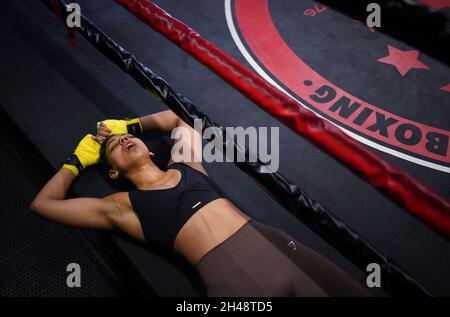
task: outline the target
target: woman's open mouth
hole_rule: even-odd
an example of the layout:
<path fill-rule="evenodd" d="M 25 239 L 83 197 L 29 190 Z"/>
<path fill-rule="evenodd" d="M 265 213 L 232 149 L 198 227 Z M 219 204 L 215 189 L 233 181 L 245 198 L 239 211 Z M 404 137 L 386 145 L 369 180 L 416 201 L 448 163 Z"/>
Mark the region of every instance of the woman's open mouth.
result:
<path fill-rule="evenodd" d="M 125 147 L 126 152 L 128 153 L 128 152 L 136 147 L 136 145 L 131 142 L 129 142 Z"/>

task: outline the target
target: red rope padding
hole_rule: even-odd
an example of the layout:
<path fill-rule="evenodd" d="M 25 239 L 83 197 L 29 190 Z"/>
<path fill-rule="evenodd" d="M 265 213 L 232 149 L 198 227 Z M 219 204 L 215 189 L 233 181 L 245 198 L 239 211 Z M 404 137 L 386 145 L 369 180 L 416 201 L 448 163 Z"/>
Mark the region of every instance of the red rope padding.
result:
<path fill-rule="evenodd" d="M 175 19 L 152 2 L 145 0 L 116 0 L 147 24 L 203 63 L 248 98 L 296 132 L 307 138 L 320 148 L 334 157 L 388 197 L 396 202 L 446 236 L 450 238 L 450 202 L 422 184 L 398 168 L 387 162 L 342 132 L 326 120 L 322 119 L 309 110 L 301 106 L 292 98 L 286 95 L 268 83 L 258 75 L 203 38 L 199 34 L 183 23 Z"/>

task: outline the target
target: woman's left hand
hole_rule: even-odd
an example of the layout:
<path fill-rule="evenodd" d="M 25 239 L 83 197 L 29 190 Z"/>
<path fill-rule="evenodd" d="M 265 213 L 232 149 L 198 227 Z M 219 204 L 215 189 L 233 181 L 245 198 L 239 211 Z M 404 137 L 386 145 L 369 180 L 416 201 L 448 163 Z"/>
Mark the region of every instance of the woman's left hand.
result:
<path fill-rule="evenodd" d="M 101 122 L 99 122 L 97 128 L 97 135 L 93 137 L 99 144 L 101 144 L 108 138 L 112 135 L 111 132 L 111 130 L 107 127 L 105 123 Z"/>
<path fill-rule="evenodd" d="M 143 132 L 143 128 L 139 118 L 135 118 L 133 119 L 123 119 L 125 120 L 108 119 L 97 123 L 97 128 L 98 134 L 107 138 L 111 135 L 120 134 L 127 134 L 127 133 L 135 135 L 139 134 Z"/>
<path fill-rule="evenodd" d="M 112 132 L 110 128 L 102 121 L 97 124 L 97 135 L 95 136 L 102 137 L 105 139 L 109 138 L 112 134 Z"/>

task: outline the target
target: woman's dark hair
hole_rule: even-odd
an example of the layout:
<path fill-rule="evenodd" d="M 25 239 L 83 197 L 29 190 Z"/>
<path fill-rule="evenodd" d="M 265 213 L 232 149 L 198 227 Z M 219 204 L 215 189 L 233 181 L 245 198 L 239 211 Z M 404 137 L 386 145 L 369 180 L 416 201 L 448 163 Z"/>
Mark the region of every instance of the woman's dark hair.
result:
<path fill-rule="evenodd" d="M 101 144 L 100 151 L 100 159 L 99 164 L 100 162 L 100 167 L 107 173 L 111 167 L 106 157 L 106 145 L 109 138 L 108 138 Z"/>

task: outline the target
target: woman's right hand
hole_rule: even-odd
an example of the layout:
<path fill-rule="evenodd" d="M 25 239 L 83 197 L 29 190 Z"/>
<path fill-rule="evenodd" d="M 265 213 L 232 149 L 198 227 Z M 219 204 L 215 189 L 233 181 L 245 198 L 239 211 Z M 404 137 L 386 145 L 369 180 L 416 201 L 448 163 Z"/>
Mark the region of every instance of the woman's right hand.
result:
<path fill-rule="evenodd" d="M 62 166 L 70 170 L 77 176 L 86 168 L 99 162 L 100 158 L 100 143 L 99 141 L 100 135 L 94 136 L 88 133 L 79 143 L 73 154 L 68 158 L 66 163 Z"/>

